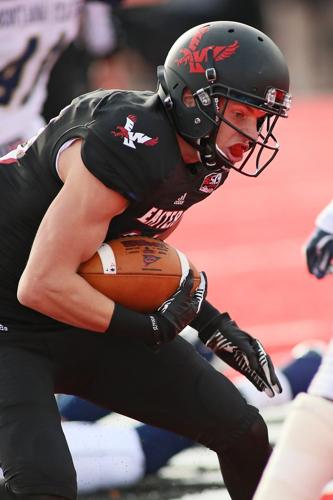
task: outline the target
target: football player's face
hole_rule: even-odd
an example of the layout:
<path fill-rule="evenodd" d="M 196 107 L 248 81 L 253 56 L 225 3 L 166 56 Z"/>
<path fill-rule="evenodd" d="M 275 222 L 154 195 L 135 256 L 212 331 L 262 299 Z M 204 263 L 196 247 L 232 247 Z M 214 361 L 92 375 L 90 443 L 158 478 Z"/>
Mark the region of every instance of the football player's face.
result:
<path fill-rule="evenodd" d="M 238 128 L 251 137 L 256 140 L 258 136 L 258 119 L 265 117 L 265 112 L 256 108 L 234 101 L 229 100 L 224 113 L 224 118 Z M 251 146 L 251 141 L 250 139 L 222 121 L 217 135 L 216 144 L 217 148 L 224 153 L 232 163 L 240 162 L 246 152 Z"/>

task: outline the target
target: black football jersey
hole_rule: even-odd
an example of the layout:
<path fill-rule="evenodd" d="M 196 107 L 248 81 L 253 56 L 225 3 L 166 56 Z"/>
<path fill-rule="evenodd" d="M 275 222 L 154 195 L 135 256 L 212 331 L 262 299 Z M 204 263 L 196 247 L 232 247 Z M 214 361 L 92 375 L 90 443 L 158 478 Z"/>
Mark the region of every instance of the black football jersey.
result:
<path fill-rule="evenodd" d="M 39 225 L 50 204 L 63 185 L 56 171 L 56 161 L 60 148 L 73 138 L 83 138 L 81 156 L 88 170 L 108 187 L 120 193 L 130 201 L 129 208 L 110 222 L 106 240 L 122 235 L 137 234 L 158 236 L 178 222 L 189 207 L 207 197 L 224 182 L 228 172 L 220 170 L 210 171 L 199 163 L 187 165 L 183 162 L 174 129 L 157 94 L 149 91 L 112 91 L 98 90 L 76 98 L 34 138 L 21 148 L 15 157 L 10 154 L 0 160 L 0 228 L 2 239 L 0 247 L 0 327 L 7 328 L 6 324 L 14 324 L 22 328 L 29 327 L 34 324 L 36 328 L 48 326 L 54 328 L 63 325 L 19 304 L 16 297 L 17 285 L 26 264 L 33 240 Z"/>

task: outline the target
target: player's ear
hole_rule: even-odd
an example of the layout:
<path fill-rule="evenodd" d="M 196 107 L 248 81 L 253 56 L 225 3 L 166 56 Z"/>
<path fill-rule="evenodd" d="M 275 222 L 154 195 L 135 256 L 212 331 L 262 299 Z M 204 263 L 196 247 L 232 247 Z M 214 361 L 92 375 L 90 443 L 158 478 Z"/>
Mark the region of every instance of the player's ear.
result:
<path fill-rule="evenodd" d="M 187 86 L 183 91 L 182 100 L 184 104 L 187 108 L 195 107 L 196 105 L 196 103 L 191 91 Z"/>

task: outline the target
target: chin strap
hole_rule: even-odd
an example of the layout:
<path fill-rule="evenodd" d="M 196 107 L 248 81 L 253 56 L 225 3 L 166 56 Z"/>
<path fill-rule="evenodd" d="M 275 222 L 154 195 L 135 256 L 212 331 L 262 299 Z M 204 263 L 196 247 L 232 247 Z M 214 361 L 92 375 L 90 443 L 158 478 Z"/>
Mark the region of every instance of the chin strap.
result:
<path fill-rule="evenodd" d="M 215 169 L 217 166 L 217 157 L 215 149 L 215 145 L 213 142 L 211 137 L 207 138 L 201 138 L 197 144 L 196 143 L 196 148 L 198 151 L 201 163 L 208 169 Z"/>
<path fill-rule="evenodd" d="M 208 169 L 212 170 L 216 169 L 220 169 L 229 172 L 230 168 L 230 164 L 229 166 L 226 158 L 225 161 L 222 155 L 217 154 L 215 144 L 217 133 L 217 129 L 210 137 L 202 138 L 195 146 L 198 151 L 201 163 Z"/>

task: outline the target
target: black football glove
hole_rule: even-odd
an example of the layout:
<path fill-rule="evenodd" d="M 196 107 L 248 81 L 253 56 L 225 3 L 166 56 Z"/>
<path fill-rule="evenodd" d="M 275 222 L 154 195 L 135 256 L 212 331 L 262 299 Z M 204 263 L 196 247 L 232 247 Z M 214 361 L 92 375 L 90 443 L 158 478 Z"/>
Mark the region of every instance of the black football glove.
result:
<path fill-rule="evenodd" d="M 323 278 L 328 274 L 332 272 L 331 262 L 333 258 L 333 234 L 327 232 L 318 228 L 314 230 L 304 248 L 305 252 L 307 265 L 309 272 L 319 279 Z"/>
<path fill-rule="evenodd" d="M 206 346 L 212 349 L 217 356 L 223 361 L 249 379 L 260 392 L 264 391 L 270 398 L 282 392 L 282 388 L 274 370 L 273 364 L 269 355 L 267 354 L 259 340 L 254 338 L 239 328 L 235 321 L 231 319 L 228 313 L 224 313 L 220 314 L 215 308 L 205 301 L 203 305 L 202 310 L 198 316 L 191 324 L 193 328 L 197 329 L 199 333 L 199 337 Z"/>
<path fill-rule="evenodd" d="M 207 279 L 204 272 L 200 272 L 200 281 L 199 285 L 194 293 L 192 293 L 193 283 L 193 273 L 190 269 L 187 276 L 183 281 L 175 293 L 158 308 L 157 312 L 149 316 L 156 318 L 160 330 L 159 332 L 160 340 L 156 344 L 168 342 L 177 336 L 196 316 L 200 310 L 207 293 Z"/>
<path fill-rule="evenodd" d="M 190 270 L 188 274 L 174 294 L 160 306 L 156 312 L 143 314 L 126 308 L 119 304 L 115 304 L 115 307 L 111 322 L 107 330 L 107 332 L 114 336 L 119 336 L 137 338 L 141 339 L 150 347 L 157 350 L 161 345 L 171 341 L 196 317 L 206 296 L 207 290 L 207 282 L 205 273 L 200 273 L 200 283 L 194 293 L 192 293 L 193 283 L 193 272 Z"/>

